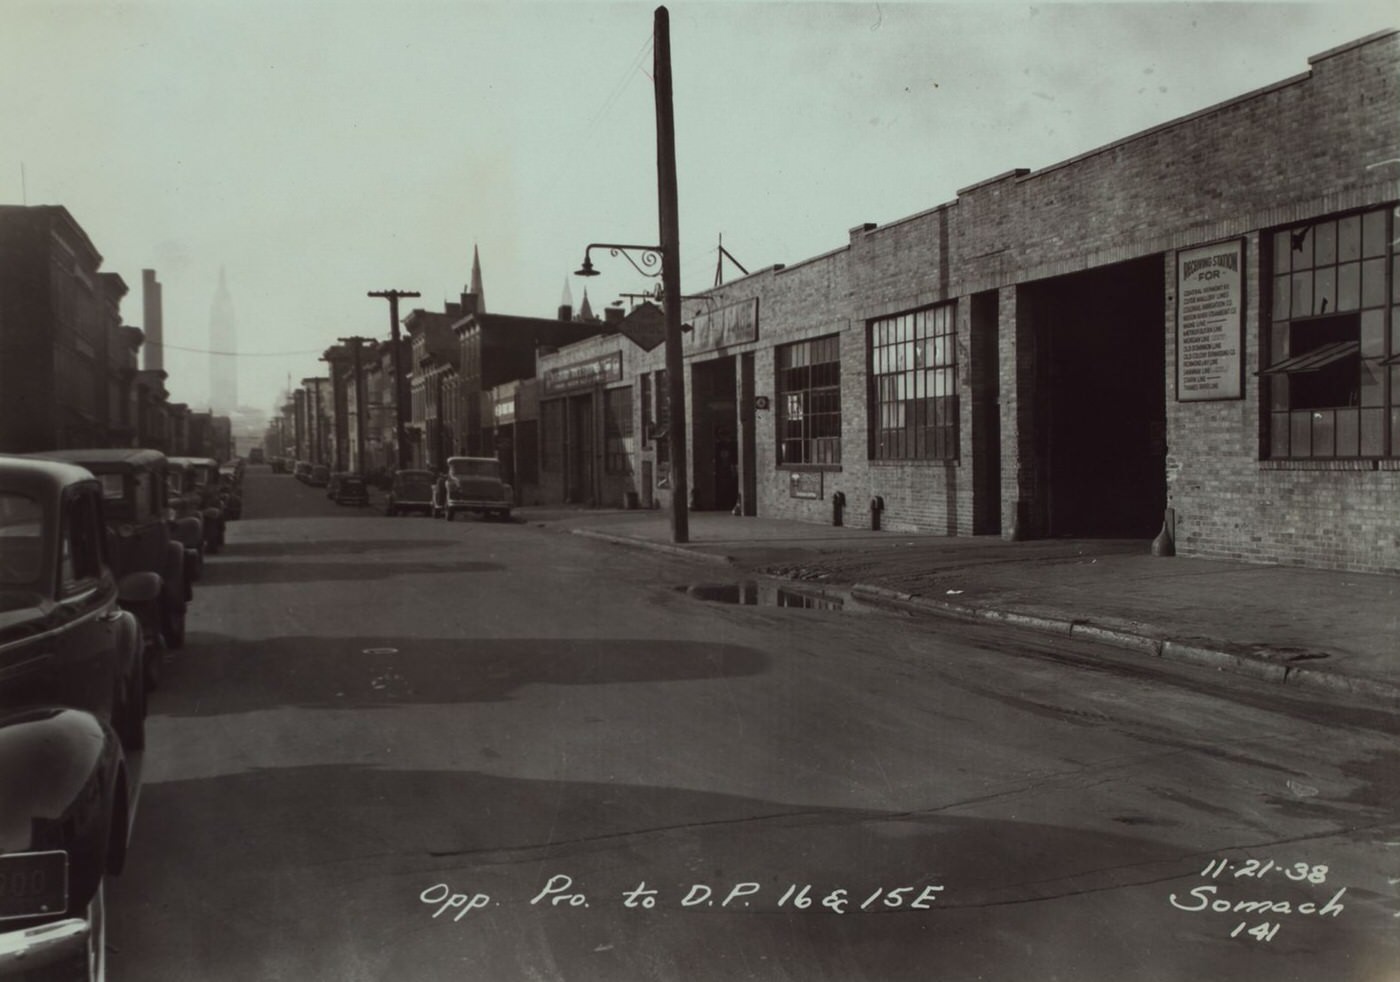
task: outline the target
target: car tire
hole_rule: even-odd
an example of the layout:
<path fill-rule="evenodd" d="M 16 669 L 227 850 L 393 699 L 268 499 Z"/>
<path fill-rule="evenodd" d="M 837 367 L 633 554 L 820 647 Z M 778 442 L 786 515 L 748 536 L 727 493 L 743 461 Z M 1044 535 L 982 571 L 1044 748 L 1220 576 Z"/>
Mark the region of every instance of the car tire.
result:
<path fill-rule="evenodd" d="M 129 691 L 120 701 L 120 715 L 114 725 L 123 749 L 129 752 L 143 750 L 146 744 L 147 690 L 148 675 L 144 668 L 128 687 Z"/>
<path fill-rule="evenodd" d="M 88 938 L 86 948 L 86 970 L 83 976 L 88 982 L 106 982 L 106 917 L 104 877 L 98 881 L 95 894 L 89 903 L 85 916 L 88 928 Z"/>
<path fill-rule="evenodd" d="M 143 676 L 145 689 L 149 692 L 158 688 L 162 671 L 165 653 L 167 649 L 160 630 L 156 630 L 150 633 L 150 644 L 143 638 Z"/>
<path fill-rule="evenodd" d="M 396 517 L 396 513 L 395 509 L 393 505 L 387 505 L 385 511 L 386 517 Z"/>
<path fill-rule="evenodd" d="M 186 631 L 186 616 L 187 612 L 185 606 L 181 605 L 179 611 L 173 611 L 167 606 L 162 613 L 161 633 L 167 647 L 173 650 L 179 650 L 184 646 Z"/>
<path fill-rule="evenodd" d="M 453 522 L 455 519 L 455 512 L 449 508 L 445 510 L 445 517 L 448 522 Z"/>

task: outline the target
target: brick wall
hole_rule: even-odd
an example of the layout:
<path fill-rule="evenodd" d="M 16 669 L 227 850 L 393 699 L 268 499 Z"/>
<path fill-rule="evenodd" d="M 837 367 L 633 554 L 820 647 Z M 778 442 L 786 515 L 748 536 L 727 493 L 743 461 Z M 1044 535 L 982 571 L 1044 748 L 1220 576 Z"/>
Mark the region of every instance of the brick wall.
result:
<path fill-rule="evenodd" d="M 851 229 L 847 245 L 789 267 L 768 269 L 708 292 L 720 304 L 759 298 L 759 340 L 720 351 L 688 354 L 687 362 L 752 353 L 756 396 L 769 396 L 771 408 L 754 413 L 757 514 L 824 523 L 831 521 L 831 495 L 839 490 L 847 499 L 846 525 L 867 526 L 871 496 L 884 498 L 883 527 L 963 534 L 990 530 L 1011 538 L 1046 534 L 1047 471 L 1037 456 L 1036 421 L 1053 394 L 1038 389 L 1037 322 L 1047 315 L 1039 286 L 1051 278 L 1145 257 L 1160 260 L 1166 299 L 1160 323 L 1166 375 L 1166 485 L 1181 554 L 1368 570 L 1400 571 L 1400 468 L 1391 461 L 1299 466 L 1260 460 L 1259 356 L 1261 229 L 1400 200 L 1400 149 L 1400 35 L 1392 31 L 1315 56 L 1305 73 L 1033 173 L 1016 169 L 959 191 L 957 199 L 879 228 L 867 224 Z M 955 300 L 961 435 L 957 462 L 871 462 L 868 432 L 868 325 L 873 319 Z M 1246 239 L 1245 392 L 1240 400 L 1178 404 L 1175 394 L 1175 275 L 1177 250 L 1231 238 Z M 774 346 L 834 333 L 841 336 L 842 464 L 824 472 L 821 500 L 791 498 L 789 473 L 776 462 Z"/>

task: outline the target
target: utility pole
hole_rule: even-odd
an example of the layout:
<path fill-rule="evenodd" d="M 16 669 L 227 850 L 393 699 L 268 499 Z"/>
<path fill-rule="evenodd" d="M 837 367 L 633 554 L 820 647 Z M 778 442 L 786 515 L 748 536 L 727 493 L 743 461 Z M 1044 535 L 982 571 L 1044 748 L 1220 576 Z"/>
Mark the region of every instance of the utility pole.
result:
<path fill-rule="evenodd" d="M 382 291 L 370 291 L 367 295 L 371 297 L 380 297 L 388 299 L 390 304 L 391 338 L 395 378 L 394 388 L 395 398 L 395 416 L 398 466 L 400 470 L 409 468 L 408 451 L 405 420 L 408 407 L 408 402 L 402 363 L 398 309 L 398 301 L 400 297 L 416 298 L 422 294 L 415 291 L 386 290 Z"/>
<path fill-rule="evenodd" d="M 672 536 L 675 543 L 688 543 L 688 456 L 685 425 L 685 383 L 682 345 L 678 215 L 678 198 L 668 12 L 665 6 L 656 7 L 654 22 L 654 77 L 657 129 L 657 151 L 662 290 L 666 336 L 665 358 L 668 387 L 672 498 Z"/>
<path fill-rule="evenodd" d="M 365 473 L 364 455 L 365 451 L 365 406 L 362 382 L 361 355 L 361 345 L 371 339 L 355 336 L 347 338 L 338 338 L 340 342 L 350 345 L 352 360 L 353 382 L 356 411 L 355 415 L 356 425 L 355 452 L 356 456 L 356 473 L 363 477 Z"/>

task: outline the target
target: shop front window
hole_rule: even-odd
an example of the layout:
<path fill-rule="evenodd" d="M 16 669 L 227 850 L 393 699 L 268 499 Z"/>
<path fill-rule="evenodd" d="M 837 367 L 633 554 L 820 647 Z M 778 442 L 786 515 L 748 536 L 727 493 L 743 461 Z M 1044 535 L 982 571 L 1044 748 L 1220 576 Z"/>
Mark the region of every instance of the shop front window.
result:
<path fill-rule="evenodd" d="M 607 390 L 605 405 L 605 471 L 610 474 L 632 474 L 633 427 L 632 412 L 632 388 L 627 386 Z"/>
<path fill-rule="evenodd" d="M 559 399 L 540 402 L 540 455 L 540 471 L 548 473 L 557 473 L 563 471 L 564 419 L 564 401 Z"/>
<path fill-rule="evenodd" d="M 1392 244 L 1393 209 L 1386 208 L 1298 225 L 1276 231 L 1271 237 L 1270 326 L 1265 339 L 1268 366 L 1260 371 L 1269 419 L 1265 456 L 1272 458 L 1364 458 L 1400 456 L 1400 313 L 1400 288 L 1394 283 L 1397 263 Z"/>

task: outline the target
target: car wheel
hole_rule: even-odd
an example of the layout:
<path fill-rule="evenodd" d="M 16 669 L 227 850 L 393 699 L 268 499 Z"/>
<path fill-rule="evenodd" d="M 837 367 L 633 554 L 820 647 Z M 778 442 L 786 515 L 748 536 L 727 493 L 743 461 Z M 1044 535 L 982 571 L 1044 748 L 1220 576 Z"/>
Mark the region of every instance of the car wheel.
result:
<path fill-rule="evenodd" d="M 167 607 L 164 612 L 161 630 L 166 646 L 173 650 L 179 650 L 184 646 L 186 629 L 186 609 L 182 604 L 179 610 L 175 611 Z"/>
<path fill-rule="evenodd" d="M 143 670 L 144 684 L 147 691 L 154 691 L 159 684 L 166 648 L 161 632 L 158 628 L 147 633 L 143 642 Z"/>
<path fill-rule="evenodd" d="M 114 724 L 124 751 L 136 751 L 144 749 L 146 742 L 145 724 L 147 713 L 147 672 L 143 669 L 128 687 L 126 695 L 121 701 L 120 717 Z"/>
<path fill-rule="evenodd" d="M 448 522 L 453 522 L 455 519 L 455 512 L 449 508 L 445 510 L 445 517 Z"/>
<path fill-rule="evenodd" d="M 385 513 L 387 517 L 396 517 L 396 513 L 395 509 L 393 505 L 387 505 Z"/>
<path fill-rule="evenodd" d="M 84 977 L 90 982 L 106 982 L 106 927 L 104 878 L 99 880 L 96 891 L 88 906 L 85 916 L 88 929 L 88 936 L 86 950 L 86 973 Z"/>

